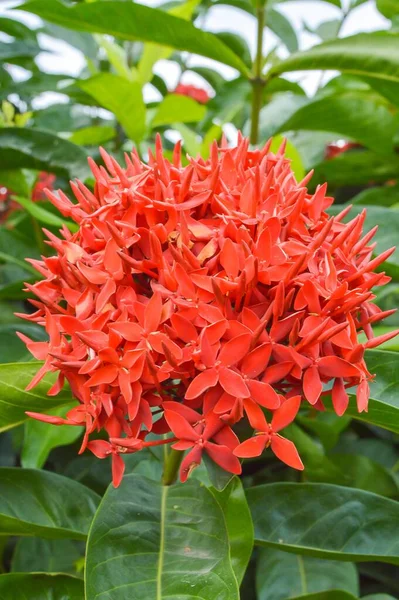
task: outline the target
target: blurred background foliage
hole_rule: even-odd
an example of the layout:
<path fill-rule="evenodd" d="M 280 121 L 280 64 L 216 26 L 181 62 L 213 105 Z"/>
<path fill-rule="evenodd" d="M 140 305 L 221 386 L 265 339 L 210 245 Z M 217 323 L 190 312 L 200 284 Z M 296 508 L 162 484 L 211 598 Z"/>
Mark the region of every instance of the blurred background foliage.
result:
<path fill-rule="evenodd" d="M 77 177 L 91 184 L 87 156 L 100 162 L 99 145 L 123 162 L 123 153 L 135 147 L 144 161 L 158 133 L 162 135 L 166 154 L 171 154 L 174 142 L 181 138 L 185 154 L 207 158 L 211 141 L 224 137 L 233 144 L 239 130 L 250 136 L 253 144 L 262 144 L 273 136 L 276 149 L 284 136 L 288 139 L 287 152 L 298 180 L 313 168 L 310 189 L 327 180 L 337 213 L 348 203 L 354 204 L 351 215 L 367 207 L 367 229 L 377 225 L 378 253 L 397 243 L 399 224 L 399 0 L 377 0 L 376 8 L 386 20 L 385 30 L 340 39 L 343 26 L 365 1 L 353 0 L 341 7 L 340 0 L 326 0 L 335 10 L 336 17 L 321 23 L 314 29 L 303 23 L 301 31 L 294 27 L 279 0 L 193 0 L 153 3 L 146 7 L 128 0 L 73 2 L 34 0 L 16 10 L 1 11 L 0 21 L 0 362 L 17 364 L 13 370 L 0 371 L 0 386 L 18 385 L 17 393 L 23 395 L 19 364 L 31 358 L 14 333 L 17 329 L 36 341 L 44 338 L 42 328 L 19 321 L 13 314 L 28 310 L 23 285 L 35 280 L 35 271 L 24 259 L 49 253 L 42 227 L 54 233 L 66 223 L 45 198 L 44 188 L 69 190 L 69 179 Z M 246 463 L 243 480 L 245 486 L 295 481 L 341 485 L 398 500 L 399 472 L 398 425 L 382 429 L 371 422 L 307 411 L 288 430 L 305 462 L 306 471 L 300 476 L 269 456 Z M 277 600 L 295 597 L 334 600 L 363 596 L 376 600 L 399 597 L 398 568 L 390 564 L 339 562 L 259 548 L 254 553 L 242 587 L 244 600 Z M 0 427 L 0 465 L 49 470 L 77 481 L 102 494 L 109 483 L 109 466 L 91 456 L 76 457 L 80 431 L 32 421 L 23 423 L 12 417 Z M 0 536 L 2 572 L 58 572 L 82 577 L 84 544 L 80 541 Z M 210 11 L 221 4 L 261 23 L 260 43 L 272 32 L 273 48 L 254 57 L 245 38 L 229 30 L 228 18 L 214 34 L 201 30 Z M 81 53 L 83 69 L 75 74 L 44 71 L 37 56 L 47 51 L 49 38 L 62 41 Z M 395 253 L 383 267 L 393 281 L 377 294 L 378 305 L 385 310 L 399 305 L 399 255 Z M 128 457 L 128 470 L 158 479 L 162 468 L 159 456 L 149 452 Z M 399 362 L 391 353 L 381 362 L 377 351 L 374 360 L 385 388 L 393 385 Z M 157 68 L 160 61 L 168 61 L 178 74 L 173 90 Z M 399 325 L 399 316 L 393 315 L 375 330 L 377 335 Z M 312 33 L 315 47 L 301 52 L 302 32 Z M 52 407 L 52 414 L 63 415 L 69 408 L 67 396 Z M 311 88 L 301 84 L 306 71 L 316 71 Z M 382 350 L 398 352 L 399 342 L 393 339 Z M 41 17 L 39 26 L 29 26 L 31 14 Z M 194 54 L 208 58 L 203 63 L 191 60 Z"/>

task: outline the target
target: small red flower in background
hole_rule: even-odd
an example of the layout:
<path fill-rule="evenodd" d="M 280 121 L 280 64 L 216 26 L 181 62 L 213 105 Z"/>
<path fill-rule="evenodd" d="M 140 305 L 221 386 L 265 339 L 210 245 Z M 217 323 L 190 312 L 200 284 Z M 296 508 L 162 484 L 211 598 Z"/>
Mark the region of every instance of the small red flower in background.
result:
<path fill-rule="evenodd" d="M 201 88 L 199 88 L 193 85 L 179 83 L 174 91 L 175 94 L 187 96 L 202 104 L 206 104 L 210 99 L 210 97 L 207 91 Z"/>
<path fill-rule="evenodd" d="M 327 146 L 325 152 L 325 158 L 328 160 L 332 159 L 351 150 L 356 149 L 360 149 L 362 148 L 361 144 L 354 142 L 346 142 L 342 144 L 332 143 Z"/>
<path fill-rule="evenodd" d="M 44 191 L 46 189 L 52 190 L 56 179 L 56 175 L 45 172 L 40 172 L 35 185 L 32 191 L 31 200 L 35 202 L 48 199 Z M 3 222 L 11 213 L 20 208 L 17 202 L 12 199 L 13 191 L 0 184 L 0 222 Z"/>
<path fill-rule="evenodd" d="M 99 457 L 112 456 L 114 484 L 119 485 L 123 472 L 122 455 L 148 446 L 169 443 L 185 454 L 180 472 L 183 482 L 205 454 L 231 474 L 242 470 L 237 457 L 256 456 L 269 446 L 279 459 L 298 470 L 304 468 L 294 445 L 280 433 L 295 417 L 302 403 L 323 411 L 323 396 L 331 393 L 336 414 L 344 414 L 348 403 L 347 388 L 357 388 L 358 411 L 367 410 L 369 373 L 364 358 L 364 349 L 376 346 L 395 334 L 374 338 L 372 325 L 394 311 L 383 312 L 373 303 L 372 287 L 389 282 L 388 276 L 373 271 L 392 253 L 391 249 L 372 259 L 371 233 L 363 235 L 364 212 L 345 224 L 346 209 L 334 218 L 324 212 L 332 203 L 323 184 L 311 195 L 305 186 L 310 176 L 297 183 L 282 146 L 275 155 L 269 145 L 251 152 L 248 140 L 240 136 L 236 149 L 213 143 L 209 160 L 193 159 L 183 168 L 178 143 L 171 162 L 164 157 L 159 137 L 148 165 L 141 162 L 134 151 L 123 168 L 103 150 L 104 168 L 89 161 L 96 182 L 93 193 L 79 181 L 71 184 L 77 202 L 71 202 L 62 192 L 46 194 L 63 215 L 79 223 L 79 230 L 73 234 L 65 228 L 60 239 L 49 233 L 49 242 L 57 254 L 32 263 L 44 278 L 28 289 L 39 298 L 33 302 L 37 312 L 23 317 L 46 328 L 49 342 L 33 342 L 21 335 L 34 357 L 45 362 L 29 386 L 34 387 L 49 370 L 59 375 L 49 393 L 57 394 L 66 379 L 79 403 L 64 419 L 29 413 L 34 417 L 53 424 L 85 425 L 86 431 L 80 451 L 87 448 Z M 241 444 L 232 428 L 244 418 L 256 433 Z M 100 430 L 106 433 L 110 441 L 94 439 Z M 362 345 L 357 338 L 363 331 L 369 340 Z M 264 409 L 271 411 L 271 418 L 265 416 Z"/>

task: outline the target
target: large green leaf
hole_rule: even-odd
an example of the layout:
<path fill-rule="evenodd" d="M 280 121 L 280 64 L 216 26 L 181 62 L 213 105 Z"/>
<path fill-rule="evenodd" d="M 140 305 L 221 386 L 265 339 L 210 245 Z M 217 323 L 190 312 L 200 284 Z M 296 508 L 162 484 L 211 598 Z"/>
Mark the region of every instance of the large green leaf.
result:
<path fill-rule="evenodd" d="M 254 523 L 255 535 L 255 543 L 266 546 L 270 546 L 291 552 L 344 561 L 378 561 L 399 564 L 399 503 L 371 493 L 344 487 L 326 484 L 309 484 L 276 483 L 251 488 L 246 492 Z"/>
<path fill-rule="evenodd" d="M 107 73 L 101 73 L 90 78 L 79 82 L 79 87 L 91 96 L 103 107 L 111 111 L 123 127 L 130 138 L 134 141 L 139 142 L 142 138 L 145 132 L 145 107 L 142 95 L 141 85 L 137 82 L 132 82 L 118 75 Z"/>
<path fill-rule="evenodd" d="M 46 461 L 51 450 L 58 447 L 68 445 L 76 441 L 82 433 L 84 428 L 65 425 L 57 426 L 31 419 L 25 424 L 23 445 L 21 455 L 21 463 L 24 468 L 42 468 Z M 74 403 L 62 407 L 58 407 L 49 411 L 48 414 L 65 417 L 66 412 L 75 406 Z"/>
<path fill-rule="evenodd" d="M 151 124 L 152 128 L 175 123 L 183 123 L 198 122 L 205 116 L 206 108 L 191 98 L 177 94 L 168 94 L 159 105 L 153 118 Z"/>
<path fill-rule="evenodd" d="M 390 179 L 396 179 L 399 171 L 399 157 L 395 154 L 388 156 L 375 152 L 363 150 L 356 150 L 344 153 L 333 159 L 327 160 L 316 165 L 315 169 L 315 173 L 312 179 L 312 186 L 328 181 L 330 186 L 339 185 L 366 185 L 373 181 L 374 184 L 379 182 L 384 183 Z"/>
<path fill-rule="evenodd" d="M 46 339 L 47 335 L 44 330 L 44 329 L 32 323 L 20 323 L 22 322 L 15 323 L 16 319 L 15 316 L 13 322 L 4 323 L 0 324 L 0 337 L 1 341 L 0 348 L 0 363 L 4 363 L 28 361 L 31 357 L 31 355 L 22 341 L 16 336 L 16 330 L 26 335 L 35 341 L 41 341 Z M 4 314 L 4 310 L 1 306 L 3 314 Z"/>
<path fill-rule="evenodd" d="M 370 387 L 370 398 L 368 412 L 357 413 L 356 398 L 351 396 L 348 408 L 345 414 L 353 417 L 358 420 L 384 428 L 399 434 L 399 381 L 398 377 L 399 369 L 399 353 L 379 350 L 369 350 L 366 354 L 366 362 L 370 373 L 375 374 L 375 378 Z M 325 405 L 328 410 L 332 410 L 331 400 L 326 399 Z"/>
<path fill-rule="evenodd" d="M 334 132 L 345 138 L 351 138 L 380 153 L 389 153 L 393 151 L 394 117 L 384 101 L 361 92 L 352 91 L 324 97 L 312 101 L 301 107 L 292 115 L 287 115 L 284 123 L 278 126 L 274 133 L 286 131 L 308 130 Z"/>
<path fill-rule="evenodd" d="M 0 575 L 0 596 L 2 600 L 82 600 L 83 596 L 83 580 L 66 575 L 60 574 L 51 575 L 42 573 L 9 573 Z"/>
<path fill-rule="evenodd" d="M 33 0 L 20 6 L 19 8 L 35 14 L 53 23 L 75 30 L 109 34 L 128 40 L 138 40 L 167 46 L 205 56 L 233 67 L 245 74 L 249 71 L 243 61 L 229 48 L 213 34 L 199 30 L 189 22 L 165 12 L 135 3 L 126 3 L 117 1 L 81 4 L 68 7 L 55 0 Z"/>
<path fill-rule="evenodd" d="M 49 171 L 72 177 L 85 178 L 89 173 L 87 165 L 87 154 L 81 147 L 50 133 L 38 130 L 18 128 L 2 128 L 0 132 L 0 169 L 11 169 L 26 168 Z"/>
<path fill-rule="evenodd" d="M 351 199 L 351 203 L 361 206 L 375 205 L 378 206 L 390 206 L 394 204 L 399 204 L 399 185 L 386 185 L 388 186 L 374 187 L 364 190 Z"/>
<path fill-rule="evenodd" d="M 30 536 L 35 535 L 45 538 L 56 538 L 85 539 L 92 519 L 100 499 L 96 493 L 71 479 L 53 473 L 31 469 L 9 468 L 0 468 L 0 534 Z"/>
<path fill-rule="evenodd" d="M 357 600 L 357 598 L 351 594 L 342 590 L 338 589 L 328 591 L 312 593 L 289 598 L 291 600 Z M 339 580 L 336 584 L 339 585 Z"/>
<path fill-rule="evenodd" d="M 39 412 L 46 412 L 51 409 L 71 403 L 71 394 L 68 389 L 64 389 L 56 396 L 47 396 L 47 393 L 54 381 L 54 376 L 48 375 L 33 389 L 29 391 L 24 390 L 42 364 L 35 362 L 29 362 L 25 363 L 10 363 L 0 365 L 0 432 L 19 425 L 28 419 L 24 411 Z"/>
<path fill-rule="evenodd" d="M 215 489 L 210 490 L 222 509 L 227 529 L 229 541 L 231 562 L 237 580 L 240 586 L 253 550 L 253 528 L 252 519 L 246 499 L 242 483 L 238 477 L 234 477 L 230 483 L 224 490 L 220 492 Z"/>
<path fill-rule="evenodd" d="M 67 539 L 43 539 L 35 537 L 21 537 L 17 542 L 12 558 L 11 571 L 15 573 L 40 572 L 49 573 L 65 573 L 77 575 L 76 563 L 81 559 L 82 554 L 78 546 L 83 543 Z"/>
<path fill-rule="evenodd" d="M 124 600 L 128 597 L 136 597 L 142 600 L 161 600 L 165 598 L 198 599 L 238 600 L 239 596 L 237 582 L 230 562 L 228 536 L 221 508 L 207 488 L 194 480 L 181 484 L 165 487 L 139 475 L 132 474 L 125 477 L 120 487 L 116 490 L 110 487 L 106 493 L 93 521 L 88 540 L 86 566 L 86 600 L 93 600 L 101 596 L 107 596 L 113 600 Z"/>
<path fill-rule="evenodd" d="M 0 17 L 0 31 L 18 39 L 29 39 L 36 40 L 36 32 L 26 25 L 21 22 L 17 20 L 6 17 Z"/>
<path fill-rule="evenodd" d="M 257 584 L 258 600 L 283 600 L 312 593 L 319 593 L 339 588 L 357 596 L 359 591 L 357 570 L 353 564 L 349 563 L 328 560 L 306 556 L 296 555 L 271 548 L 264 548 L 259 553 L 257 563 Z"/>
<path fill-rule="evenodd" d="M 22 41 L 18 40 L 13 42 L 7 43 L 2 42 L 0 46 L 0 60 L 3 61 L 10 62 L 14 59 L 34 57 L 40 50 L 39 46 L 35 42 L 31 40 Z"/>
<path fill-rule="evenodd" d="M 399 81 L 399 34 L 390 32 L 375 32 L 371 33 L 364 33 L 323 43 L 303 52 L 296 53 L 274 65 L 269 75 L 275 75 L 291 71 L 304 70 L 331 69 L 360 75 L 364 75 L 394 81 Z"/>
<path fill-rule="evenodd" d="M 298 39 L 295 30 L 288 19 L 280 12 L 269 6 L 266 11 L 266 21 L 267 25 L 274 34 L 281 39 L 284 44 L 290 52 L 296 52 L 298 49 Z"/>

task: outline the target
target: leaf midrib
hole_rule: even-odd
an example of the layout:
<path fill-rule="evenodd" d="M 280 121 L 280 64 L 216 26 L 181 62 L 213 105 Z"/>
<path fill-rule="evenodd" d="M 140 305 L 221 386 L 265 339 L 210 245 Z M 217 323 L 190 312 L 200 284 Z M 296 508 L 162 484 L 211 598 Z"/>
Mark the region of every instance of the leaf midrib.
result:
<path fill-rule="evenodd" d="M 162 486 L 161 490 L 161 501 L 160 524 L 160 537 L 159 556 L 158 563 L 156 580 L 157 586 L 157 591 L 156 600 L 162 600 L 162 575 L 164 562 L 165 542 L 165 532 L 166 510 L 166 505 L 168 490 L 168 486 Z"/>

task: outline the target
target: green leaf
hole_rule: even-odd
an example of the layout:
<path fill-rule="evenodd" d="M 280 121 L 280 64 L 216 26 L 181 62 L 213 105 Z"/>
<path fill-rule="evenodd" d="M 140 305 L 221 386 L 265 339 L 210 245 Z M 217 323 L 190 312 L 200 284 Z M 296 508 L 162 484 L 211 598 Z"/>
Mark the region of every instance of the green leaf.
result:
<path fill-rule="evenodd" d="M 55 540 L 30 537 L 26 537 L 18 539 L 13 555 L 11 566 L 11 571 L 15 573 L 40 572 L 49 573 L 66 573 L 76 575 L 76 568 L 75 563 L 81 558 L 82 553 L 78 548 L 77 542 L 67 539 L 59 539 Z"/>
<path fill-rule="evenodd" d="M 17 7 L 21 10 L 26 10 L 56 24 L 81 31 L 85 31 L 108 34 L 128 40 L 150 42 L 205 56 L 233 67 L 244 74 L 249 73 L 245 63 L 213 34 L 199 30 L 189 22 L 160 10 L 134 3 L 127 3 L 115 1 L 107 2 L 80 4 L 68 7 L 55 0 L 33 0 Z"/>
<path fill-rule="evenodd" d="M 136 82 L 132 82 L 120 76 L 109 73 L 101 73 L 89 79 L 80 81 L 78 85 L 84 91 L 94 98 L 101 106 L 111 111 L 125 130 L 127 135 L 135 142 L 139 142 L 145 134 L 145 107 L 142 95 L 142 90 L 140 84 Z"/>
<path fill-rule="evenodd" d="M 29 213 L 33 217 L 38 221 L 47 225 L 62 228 L 64 224 L 72 231 L 77 231 L 78 227 L 77 224 L 62 218 L 46 209 L 38 203 L 32 201 L 31 199 L 18 196 L 13 196 L 13 199 Z"/>
<path fill-rule="evenodd" d="M 399 5 L 398 0 L 376 0 L 376 5 L 379 12 L 388 19 L 392 19 L 394 17 L 399 14 Z"/>
<path fill-rule="evenodd" d="M 214 598 L 220 600 L 238 600 L 239 595 L 237 582 L 230 563 L 228 537 L 221 509 L 209 490 L 197 481 L 165 487 L 139 475 L 126 475 L 118 489 L 109 487 L 92 523 L 87 546 L 86 573 L 86 600 L 92 600 L 100 596 L 112 596 L 112 600 L 124 600 L 128 597 L 136 597 L 145 600 L 173 598 Z"/>
<path fill-rule="evenodd" d="M 368 370 L 373 374 L 375 374 L 375 378 L 370 386 L 370 396 L 368 412 L 357 413 L 356 398 L 351 396 L 348 408 L 345 414 L 353 417 L 361 421 L 375 425 L 399 434 L 399 382 L 398 378 L 399 368 L 399 353 L 379 350 L 368 350 L 365 355 Z M 326 398 L 324 403 L 327 410 L 333 410 L 331 400 Z"/>
<path fill-rule="evenodd" d="M 111 126 L 90 126 L 74 131 L 69 139 L 73 143 L 78 145 L 97 146 L 101 145 L 115 138 L 116 133 L 115 128 Z"/>
<path fill-rule="evenodd" d="M 24 40 L 29 39 L 36 40 L 36 32 L 26 25 L 21 22 L 17 20 L 6 17 L 0 17 L 0 31 L 5 33 L 15 38 Z"/>
<path fill-rule="evenodd" d="M 290 52 L 296 52 L 298 49 L 298 39 L 295 30 L 288 19 L 281 13 L 273 8 L 266 8 L 266 22 L 267 26 L 277 37 L 281 39 L 284 44 Z"/>
<path fill-rule="evenodd" d="M 206 108 L 191 98 L 177 94 L 168 94 L 159 105 L 151 123 L 153 128 L 180 122 L 186 123 L 197 122 L 203 119 L 206 112 Z"/>
<path fill-rule="evenodd" d="M 198 66 L 189 67 L 189 70 L 196 73 L 202 77 L 206 81 L 210 84 L 215 91 L 219 91 L 219 89 L 224 85 L 225 81 L 222 75 L 217 71 L 213 69 L 208 67 Z"/>
<path fill-rule="evenodd" d="M 23 41 L 17 40 L 17 41 L 6 43 L 2 42 L 0 46 L 0 61 L 12 62 L 14 58 L 15 59 L 24 58 L 28 58 L 36 56 L 40 51 L 40 49 L 36 42 L 29 40 Z"/>
<path fill-rule="evenodd" d="M 3 600 L 42 600 L 46 599 L 57 600 L 82 600 L 83 594 L 83 581 L 77 578 L 61 574 L 56 574 L 52 575 L 40 573 L 9 573 L 0 576 L 0 595 Z"/>
<path fill-rule="evenodd" d="M 312 182 L 313 186 L 328 181 L 330 186 L 335 185 L 366 185 L 370 182 L 377 183 L 379 182 L 384 183 L 389 179 L 395 179 L 399 171 L 399 157 L 395 155 L 389 156 L 382 155 L 378 153 L 364 150 L 357 150 L 342 154 L 331 160 L 327 160 L 317 165 L 315 169 L 315 173 Z"/>
<path fill-rule="evenodd" d="M 364 190 L 351 199 L 351 204 L 363 206 L 375 205 L 380 206 L 391 206 L 394 204 L 399 203 L 399 185 L 389 185 L 381 187 L 375 187 Z"/>
<path fill-rule="evenodd" d="M 341 484 L 347 486 L 372 492 L 387 497 L 396 497 L 399 491 L 398 486 L 393 476 L 389 471 L 373 460 L 365 456 L 357 455 L 353 455 L 342 453 L 334 454 L 329 457 L 330 461 L 340 469 L 343 474 Z"/>
<path fill-rule="evenodd" d="M 230 549 L 231 564 L 239 585 L 241 584 L 252 553 L 254 536 L 252 520 L 242 484 L 238 477 L 234 477 L 228 486 L 221 493 L 215 489 L 210 489 L 222 510 L 228 534 Z"/>
<path fill-rule="evenodd" d="M 0 365 L 0 431 L 4 431 L 21 424 L 25 422 L 28 418 L 24 411 L 41 412 L 46 412 L 54 408 L 71 403 L 71 393 L 68 389 L 64 389 L 56 396 L 47 396 L 48 391 L 55 380 L 54 374 L 48 374 L 33 390 L 25 391 L 26 387 L 41 366 L 41 363 L 33 362 L 25 363 L 10 363 Z"/>
<path fill-rule="evenodd" d="M 74 442 L 79 438 L 83 431 L 82 427 L 69 426 L 67 425 L 57 426 L 31 419 L 25 425 L 23 445 L 21 455 L 21 463 L 24 468 L 42 468 L 46 461 L 51 450 L 58 447 L 68 445 Z M 73 403 L 68 405 L 50 410 L 47 414 L 64 417 L 69 410 L 77 404 Z"/>
<path fill-rule="evenodd" d="M 93 491 L 72 480 L 53 473 L 31 469 L 13 468 L 2 468 L 0 470 L 0 534 L 30 536 L 35 535 L 46 538 L 67 538 L 81 540 L 85 539 L 92 519 L 100 499 Z"/>
<path fill-rule="evenodd" d="M 345 138 L 353 139 L 380 153 L 391 153 L 393 149 L 394 118 L 385 101 L 372 97 L 367 93 L 349 91 L 349 92 L 337 94 L 314 100 L 299 108 L 293 115 L 286 116 L 285 122 L 274 129 L 276 133 L 284 131 L 306 130 L 334 132 Z"/>
<path fill-rule="evenodd" d="M 85 179 L 89 172 L 87 165 L 87 154 L 81 147 L 50 133 L 38 130 L 19 128 L 0 128 L 0 169 L 11 169 L 26 168 L 54 172 L 63 175 Z"/>
<path fill-rule="evenodd" d="M 349 593 L 338 589 L 330 590 L 330 591 L 307 594 L 295 597 L 291 597 L 291 600 L 357 600 L 356 597 Z M 336 583 L 339 585 L 339 582 Z"/>
<path fill-rule="evenodd" d="M 373 594 L 365 596 L 362 597 L 362 600 L 397 600 L 397 599 L 390 595 L 382 593 L 383 594 Z"/>
<path fill-rule="evenodd" d="M 228 31 L 221 31 L 214 34 L 238 56 L 242 59 L 245 64 L 250 68 L 252 67 L 252 60 L 250 50 L 248 46 L 247 41 L 241 36 L 235 33 Z"/>
<path fill-rule="evenodd" d="M 98 46 L 93 36 L 86 33 L 79 33 L 50 23 L 46 23 L 43 29 L 46 34 L 53 37 L 57 40 L 61 40 L 81 51 L 85 57 L 95 61 L 98 53 Z"/>
<path fill-rule="evenodd" d="M 399 503 L 368 492 L 327 484 L 277 483 L 250 488 L 247 492 L 248 501 L 254 521 L 255 543 L 266 546 L 270 546 L 290 552 L 343 561 L 377 561 L 399 564 L 399 540 L 397 534 L 397 528 L 399 524 Z M 265 510 L 265 499 L 267 499 L 267 510 Z"/>
<path fill-rule="evenodd" d="M 357 596 L 359 592 L 358 577 L 355 565 L 348 563 L 292 554 L 272 548 L 265 548 L 260 551 L 257 562 L 256 579 L 258 600 L 282 600 L 308 594 L 314 594 L 336 589 L 338 584 L 340 589 Z"/>
<path fill-rule="evenodd" d="M 364 75 L 392 81 L 399 81 L 399 33 L 385 32 L 362 33 L 345 38 L 336 39 L 313 47 L 309 50 L 296 53 L 276 64 L 272 68 L 268 75 L 276 75 L 291 71 L 304 70 L 331 69 L 358 75 Z"/>
<path fill-rule="evenodd" d="M 24 323 L 19 321 L 19 319 L 17 324 L 15 317 L 13 323 L 0 324 L 0 337 L 1 341 L 0 350 L 0 363 L 6 363 L 30 360 L 31 356 L 23 342 L 16 336 L 16 331 L 23 333 L 35 341 L 41 341 L 47 339 L 47 335 L 44 329 L 32 323 Z"/>

